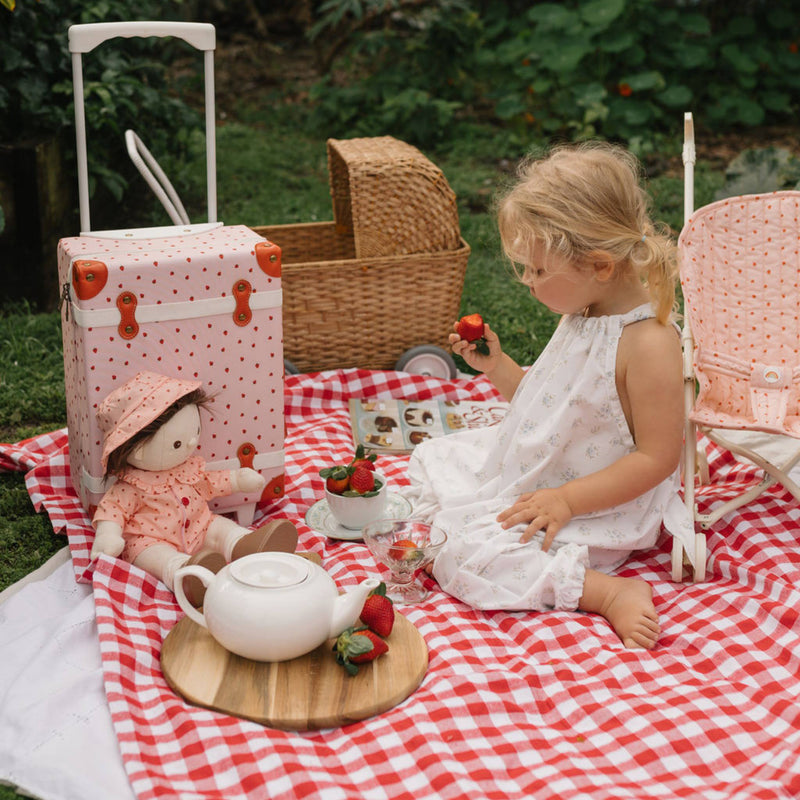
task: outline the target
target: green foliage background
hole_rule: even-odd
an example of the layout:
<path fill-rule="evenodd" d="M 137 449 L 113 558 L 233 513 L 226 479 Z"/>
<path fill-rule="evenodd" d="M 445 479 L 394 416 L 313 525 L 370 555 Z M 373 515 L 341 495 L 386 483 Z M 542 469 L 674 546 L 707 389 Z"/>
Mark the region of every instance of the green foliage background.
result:
<path fill-rule="evenodd" d="M 799 8 L 795 0 L 565 0 L 561 2 L 490 2 L 486 0 L 446 0 L 424 3 L 376 0 L 327 0 L 319 5 L 320 17 L 309 33 L 323 50 L 330 39 L 340 44 L 328 48 L 326 61 L 332 67 L 313 92 L 316 120 L 369 135 L 388 127 L 409 140 L 428 145 L 449 135 L 451 127 L 469 118 L 501 122 L 521 135 L 574 138 L 597 136 L 624 140 L 640 151 L 656 146 L 660 136 L 672 132 L 677 113 L 693 109 L 701 123 L 714 131 L 794 119 L 800 100 Z"/>

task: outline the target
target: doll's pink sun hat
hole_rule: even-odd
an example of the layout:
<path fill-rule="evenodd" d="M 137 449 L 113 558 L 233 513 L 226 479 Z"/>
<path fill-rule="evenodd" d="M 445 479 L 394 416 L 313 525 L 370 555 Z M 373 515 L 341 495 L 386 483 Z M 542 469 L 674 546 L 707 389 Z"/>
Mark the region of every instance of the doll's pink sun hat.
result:
<path fill-rule="evenodd" d="M 181 380 L 151 372 L 142 371 L 110 393 L 100 405 L 96 414 L 99 425 L 104 434 L 104 443 L 102 455 L 102 466 L 105 471 L 109 455 L 115 450 L 156 419 L 180 398 L 201 387 L 201 382 Z"/>

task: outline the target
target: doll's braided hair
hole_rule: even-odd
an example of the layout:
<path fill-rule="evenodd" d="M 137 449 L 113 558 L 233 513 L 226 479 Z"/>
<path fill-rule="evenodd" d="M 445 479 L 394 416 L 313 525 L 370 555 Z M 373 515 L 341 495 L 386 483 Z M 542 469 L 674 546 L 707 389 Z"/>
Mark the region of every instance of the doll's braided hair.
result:
<path fill-rule="evenodd" d="M 156 418 L 133 436 L 111 452 L 107 460 L 107 465 L 104 478 L 118 474 L 127 467 L 128 458 L 137 446 L 151 437 L 167 422 L 183 408 L 189 405 L 196 405 L 203 409 L 214 399 L 200 387 L 179 398 Z"/>

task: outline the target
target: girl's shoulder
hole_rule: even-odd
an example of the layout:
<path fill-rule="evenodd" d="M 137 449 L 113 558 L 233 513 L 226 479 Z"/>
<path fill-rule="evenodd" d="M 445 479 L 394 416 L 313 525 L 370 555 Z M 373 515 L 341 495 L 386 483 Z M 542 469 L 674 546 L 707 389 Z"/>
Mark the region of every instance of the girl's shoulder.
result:
<path fill-rule="evenodd" d="M 635 321 L 625 326 L 620 337 L 619 354 L 628 360 L 651 360 L 657 364 L 660 359 L 669 360 L 681 358 L 681 350 L 680 333 L 673 323 L 664 324 L 658 321 L 653 315 Z"/>

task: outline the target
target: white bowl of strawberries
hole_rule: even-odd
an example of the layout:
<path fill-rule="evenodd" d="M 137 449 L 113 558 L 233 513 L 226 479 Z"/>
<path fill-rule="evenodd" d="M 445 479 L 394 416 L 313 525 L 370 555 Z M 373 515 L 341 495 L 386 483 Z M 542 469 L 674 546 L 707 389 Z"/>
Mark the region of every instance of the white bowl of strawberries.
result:
<path fill-rule="evenodd" d="M 350 464 L 327 467 L 321 470 L 319 474 L 325 479 L 325 498 L 332 515 L 342 527 L 352 530 L 359 530 L 369 523 L 381 517 L 385 511 L 387 496 L 387 483 L 385 477 L 375 470 L 375 455 L 365 456 L 363 447 L 359 446 Z"/>

